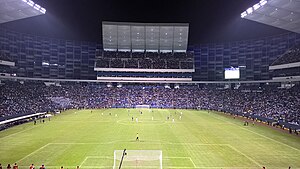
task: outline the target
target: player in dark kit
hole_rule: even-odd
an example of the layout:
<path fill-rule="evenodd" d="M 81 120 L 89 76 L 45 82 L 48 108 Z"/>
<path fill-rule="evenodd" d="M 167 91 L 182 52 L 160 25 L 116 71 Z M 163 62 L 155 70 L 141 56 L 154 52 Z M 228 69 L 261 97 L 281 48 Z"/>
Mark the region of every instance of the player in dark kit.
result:
<path fill-rule="evenodd" d="M 136 141 L 139 141 L 139 137 L 138 132 L 136 136 Z"/>

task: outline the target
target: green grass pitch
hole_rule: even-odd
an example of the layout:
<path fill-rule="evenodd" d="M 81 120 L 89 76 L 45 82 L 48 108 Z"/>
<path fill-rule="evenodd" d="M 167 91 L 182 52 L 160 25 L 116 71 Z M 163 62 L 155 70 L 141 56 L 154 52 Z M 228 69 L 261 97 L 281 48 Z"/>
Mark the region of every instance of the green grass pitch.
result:
<path fill-rule="evenodd" d="M 155 109 L 151 112 L 147 109 L 143 109 L 143 114 L 138 113 L 140 109 L 100 109 L 92 111 L 86 110 L 69 110 L 48 120 L 43 124 L 38 123 L 34 127 L 33 123 L 28 123 L 0 132 L 0 163 L 5 167 L 9 163 L 17 162 L 20 169 L 27 168 L 33 162 L 37 167 L 44 163 L 48 169 L 59 169 L 61 165 L 66 169 L 74 168 L 79 165 L 83 168 L 113 168 L 113 150 L 121 150 L 125 148 L 129 150 L 162 150 L 163 158 L 163 168 L 175 168 L 179 169 L 192 168 L 215 169 L 260 169 L 264 165 L 268 169 L 287 169 L 289 165 L 294 169 L 300 169 L 300 137 L 292 135 L 259 125 L 243 126 L 242 121 L 217 113 L 209 113 L 205 111 L 187 110 Z M 138 117 L 139 122 L 131 121 L 131 116 Z M 141 141 L 135 141 L 137 131 Z M 171 114 L 171 119 L 167 121 L 167 116 Z M 180 121 L 180 112 L 184 113 Z M 174 116 L 174 122 L 171 121 Z"/>

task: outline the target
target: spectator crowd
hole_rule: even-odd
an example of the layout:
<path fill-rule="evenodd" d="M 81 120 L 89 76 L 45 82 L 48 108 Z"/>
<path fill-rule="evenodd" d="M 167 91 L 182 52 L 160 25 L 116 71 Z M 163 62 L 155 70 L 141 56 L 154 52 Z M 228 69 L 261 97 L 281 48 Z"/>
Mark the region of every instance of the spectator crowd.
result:
<path fill-rule="evenodd" d="M 101 56 L 97 56 L 96 61 L 96 67 L 99 68 L 129 68 L 152 69 L 193 69 L 193 64 L 194 56 L 192 52 L 182 53 L 160 53 L 148 52 L 144 53 L 134 52 L 133 53 L 129 52 L 118 52 L 104 51 Z"/>
<path fill-rule="evenodd" d="M 297 45 L 296 45 L 287 51 L 280 57 L 272 63 L 272 66 L 277 65 L 287 64 L 291 63 L 300 62 L 300 44 L 299 44 Z"/>
<path fill-rule="evenodd" d="M 270 85 L 262 88 L 254 87 L 241 87 L 238 89 L 218 89 L 212 86 L 200 87 L 193 85 L 180 86 L 180 88 L 169 88 L 159 85 L 126 85 L 122 87 L 109 87 L 99 84 L 77 83 L 65 82 L 58 85 L 46 85 L 42 82 L 37 82 L 27 81 L 22 83 L 14 81 L 6 81 L 0 85 L 0 118 L 3 119 L 14 116 L 65 109 L 76 108 L 133 108 L 137 105 L 149 105 L 154 108 L 206 109 L 224 111 L 234 113 L 256 115 L 270 119 L 283 120 L 292 124 L 300 125 L 300 86 L 296 85 L 289 89 L 283 88 L 281 89 Z"/>

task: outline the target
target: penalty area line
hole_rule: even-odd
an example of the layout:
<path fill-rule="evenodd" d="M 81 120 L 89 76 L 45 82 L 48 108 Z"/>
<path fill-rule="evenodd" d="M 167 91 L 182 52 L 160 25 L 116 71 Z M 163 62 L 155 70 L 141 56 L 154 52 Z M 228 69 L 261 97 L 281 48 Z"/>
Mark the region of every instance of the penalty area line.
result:
<path fill-rule="evenodd" d="M 85 157 L 85 158 L 79 166 L 81 168 L 84 163 L 85 163 L 88 158 L 89 157 Z"/>
<path fill-rule="evenodd" d="M 113 157 L 109 156 L 86 156 L 84 160 L 83 160 L 79 166 L 81 167 L 79 168 L 87 168 L 82 166 L 88 159 L 115 159 Z M 88 165 L 87 167 L 89 167 Z"/>
<path fill-rule="evenodd" d="M 18 163 L 22 161 L 32 155 L 44 148 L 51 144 L 52 143 L 47 143 L 49 144 L 46 144 L 43 146 L 37 149 L 24 157 L 17 161 Z"/>
<path fill-rule="evenodd" d="M 195 169 L 196 168 L 197 168 L 191 157 L 189 157 L 189 158 L 192 163 Z"/>

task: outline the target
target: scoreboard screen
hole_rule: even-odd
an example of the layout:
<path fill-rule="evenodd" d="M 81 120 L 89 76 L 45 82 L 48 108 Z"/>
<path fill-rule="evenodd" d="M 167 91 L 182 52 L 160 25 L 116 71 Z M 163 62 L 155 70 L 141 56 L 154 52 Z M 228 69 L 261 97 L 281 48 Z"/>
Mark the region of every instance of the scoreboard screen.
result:
<path fill-rule="evenodd" d="M 230 68 L 225 68 L 225 74 L 224 72 L 225 76 L 225 79 L 239 79 L 240 77 L 240 72 L 239 68 L 236 68 L 232 67 Z"/>

